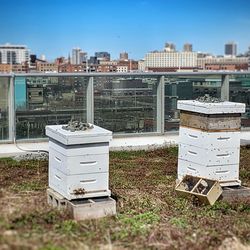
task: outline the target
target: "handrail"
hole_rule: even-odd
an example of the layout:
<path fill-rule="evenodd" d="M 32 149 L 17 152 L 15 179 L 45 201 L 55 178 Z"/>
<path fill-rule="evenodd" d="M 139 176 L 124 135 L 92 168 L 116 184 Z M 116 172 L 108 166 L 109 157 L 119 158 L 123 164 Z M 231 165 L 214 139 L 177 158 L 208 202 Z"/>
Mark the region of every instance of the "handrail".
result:
<path fill-rule="evenodd" d="M 90 77 L 94 76 L 99 77 L 108 76 L 112 77 L 121 76 L 201 76 L 201 75 L 205 76 L 218 75 L 216 76 L 235 75 L 246 75 L 250 74 L 250 71 L 241 71 L 243 72 L 235 71 L 201 71 L 197 72 L 122 72 L 124 73 L 118 72 L 93 72 L 85 73 L 87 72 L 66 73 L 46 73 L 42 72 L 32 73 L 0 73 L 0 77 L 40 77 L 38 76 L 47 77 L 55 77 L 62 76 L 67 77 L 72 76 L 77 77 L 75 76 Z"/>

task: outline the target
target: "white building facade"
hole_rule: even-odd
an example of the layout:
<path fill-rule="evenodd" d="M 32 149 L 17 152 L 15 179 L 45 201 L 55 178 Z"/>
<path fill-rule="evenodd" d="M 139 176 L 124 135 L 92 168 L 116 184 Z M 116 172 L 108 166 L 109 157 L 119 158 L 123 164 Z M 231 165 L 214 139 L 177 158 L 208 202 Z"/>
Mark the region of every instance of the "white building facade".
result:
<path fill-rule="evenodd" d="M 157 52 L 159 51 L 155 52 L 151 52 L 146 54 L 144 64 L 145 62 L 145 68 L 179 68 L 177 67 L 184 68 L 193 68 L 197 67 L 197 52 L 169 52 L 163 51 Z"/>
<path fill-rule="evenodd" d="M 0 64 L 20 64 L 25 62 L 29 62 L 30 52 L 30 50 L 24 45 L 13 45 L 6 43 L 8 44 L 0 45 Z"/>

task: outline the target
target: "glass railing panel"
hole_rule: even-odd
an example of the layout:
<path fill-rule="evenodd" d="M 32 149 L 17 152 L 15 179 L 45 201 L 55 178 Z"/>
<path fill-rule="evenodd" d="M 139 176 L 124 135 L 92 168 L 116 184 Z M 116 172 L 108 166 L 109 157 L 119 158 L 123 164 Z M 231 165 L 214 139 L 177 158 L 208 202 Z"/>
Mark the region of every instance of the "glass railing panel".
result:
<path fill-rule="evenodd" d="M 49 77 L 46 76 L 42 77 L 16 77 L 15 82 L 16 129 L 16 139 L 24 139 L 41 138 L 45 137 L 45 126 L 55 124 L 65 124 L 72 119 L 74 119 L 86 122 L 86 91 L 88 79 L 87 77 L 71 77 L 67 76 Z"/>
<path fill-rule="evenodd" d="M 156 132 L 156 125 L 157 99 L 156 95 L 157 85 L 160 79 L 158 76 L 126 76 L 118 77 L 94 77 L 94 118 L 95 124 L 110 130 L 116 133 L 133 133 L 152 132 Z"/>
<path fill-rule="evenodd" d="M 199 76 L 185 76 L 169 77 L 165 76 L 165 131 L 174 131 L 179 129 L 179 110 L 177 110 L 177 100 L 193 100 L 203 96 L 208 95 L 214 97 L 220 98 L 221 90 L 221 76 L 211 76 L 201 75 Z"/>
<path fill-rule="evenodd" d="M 229 85 L 230 94 L 229 95 L 230 101 L 237 102 L 245 103 L 246 105 L 246 111 L 242 116 L 242 127 L 250 127 L 250 74 L 245 74 L 247 75 L 232 75 L 230 76 Z"/>
<path fill-rule="evenodd" d="M 10 84 L 9 86 L 10 81 L 8 77 L 0 77 L 0 141 L 3 140 L 8 140 L 9 138 L 9 98 L 8 100 L 9 94 L 9 90 Z"/>

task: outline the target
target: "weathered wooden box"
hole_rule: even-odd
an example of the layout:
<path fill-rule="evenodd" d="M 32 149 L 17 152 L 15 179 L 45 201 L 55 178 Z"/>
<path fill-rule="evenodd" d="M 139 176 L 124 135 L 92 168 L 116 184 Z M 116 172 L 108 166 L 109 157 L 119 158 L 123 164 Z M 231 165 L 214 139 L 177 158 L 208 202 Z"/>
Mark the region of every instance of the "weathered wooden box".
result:
<path fill-rule="evenodd" d="M 219 182 L 214 180 L 203 178 L 186 175 L 177 185 L 175 190 L 179 195 L 184 196 L 193 195 L 197 197 L 201 202 L 208 204 L 213 205 L 218 198 L 219 198 L 222 193 L 222 189 L 220 186 Z"/>

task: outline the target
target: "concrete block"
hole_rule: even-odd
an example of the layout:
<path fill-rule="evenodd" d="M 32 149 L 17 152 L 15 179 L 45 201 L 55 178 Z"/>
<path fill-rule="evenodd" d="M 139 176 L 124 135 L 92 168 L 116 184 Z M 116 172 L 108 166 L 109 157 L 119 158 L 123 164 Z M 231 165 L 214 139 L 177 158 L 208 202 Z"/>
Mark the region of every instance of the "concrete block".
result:
<path fill-rule="evenodd" d="M 57 192 L 54 190 L 50 188 L 48 188 L 47 191 L 47 201 L 49 205 L 60 210 L 62 209 L 66 209 L 67 207 L 67 202 L 69 201 Z"/>
<path fill-rule="evenodd" d="M 250 189 L 249 187 L 241 186 L 234 186 L 232 187 L 223 187 L 223 190 L 221 198 L 222 201 L 233 202 L 245 201 L 250 199 Z"/>
<path fill-rule="evenodd" d="M 102 197 L 100 198 L 94 198 L 90 199 L 80 200 L 69 201 L 68 204 L 68 209 L 73 219 L 77 220 L 77 221 L 81 220 L 92 219 L 102 218 L 103 217 L 116 215 L 116 201 L 110 197 Z"/>
<path fill-rule="evenodd" d="M 48 187 L 47 192 L 47 200 L 49 205 L 60 210 L 67 210 L 73 219 L 77 220 L 96 219 L 103 217 L 116 215 L 116 201 L 110 197 L 102 197 L 87 199 L 89 198 L 73 200 L 71 201 L 65 198 L 60 194 L 56 191 Z"/>

